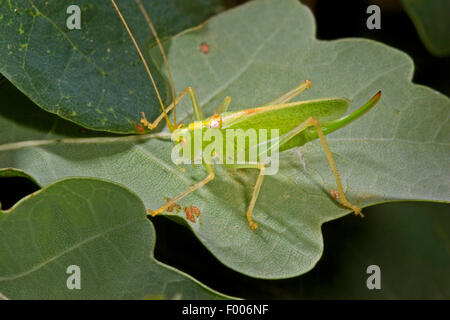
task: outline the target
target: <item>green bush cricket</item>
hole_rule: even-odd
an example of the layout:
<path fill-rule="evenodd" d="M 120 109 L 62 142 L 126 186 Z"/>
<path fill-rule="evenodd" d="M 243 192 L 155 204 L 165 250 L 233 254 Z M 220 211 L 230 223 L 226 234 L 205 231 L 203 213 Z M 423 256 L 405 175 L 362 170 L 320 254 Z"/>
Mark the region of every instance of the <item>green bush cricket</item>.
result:
<path fill-rule="evenodd" d="M 172 96 L 172 103 L 166 107 L 163 102 L 151 72 L 142 52 L 115 1 L 111 1 L 130 37 L 137 51 L 155 90 L 162 110 L 161 115 L 152 122 L 148 121 L 143 112 L 141 122 L 146 128 L 152 130 L 157 127 L 161 120 L 165 119 L 172 134 L 172 140 L 177 144 L 184 144 L 186 136 L 193 135 L 196 130 L 204 131 L 210 129 L 222 132 L 231 129 L 240 129 L 242 133 L 252 129 L 257 131 L 277 129 L 279 133 L 276 137 L 268 136 L 257 143 L 258 151 L 256 163 L 224 163 L 225 167 L 236 168 L 252 168 L 260 170 L 254 187 L 251 200 L 247 209 L 246 216 L 249 226 L 253 231 L 258 227 L 257 223 L 253 221 L 252 214 L 266 171 L 266 165 L 261 159 L 275 146 L 280 152 L 299 146 L 316 139 L 320 140 L 337 186 L 337 197 L 343 206 L 349 208 L 357 215 L 362 215 L 359 207 L 349 202 L 346 198 L 334 159 L 325 138 L 326 135 L 352 122 L 372 108 L 380 100 L 381 92 L 376 93 L 369 101 L 351 114 L 342 116 L 347 110 L 349 106 L 349 100 L 341 98 L 326 98 L 296 102 L 289 102 L 295 97 L 311 86 L 311 81 L 306 80 L 276 99 L 260 107 L 228 112 L 228 107 L 231 101 L 231 97 L 226 97 L 213 116 L 204 119 L 195 91 L 192 87 L 187 87 L 176 96 L 172 77 L 166 56 L 156 31 L 147 13 L 140 0 L 136 1 L 160 49 L 168 75 Z M 184 192 L 172 198 L 159 208 L 154 210 L 148 209 L 148 213 L 154 216 L 166 211 L 184 197 L 207 184 L 215 178 L 214 165 L 204 160 L 207 153 L 203 153 L 200 160 L 207 172 L 207 177 L 189 188 Z M 184 127 L 176 122 L 176 106 L 187 94 L 190 96 L 195 122 Z M 169 120 L 168 113 L 173 110 L 173 123 Z M 222 146 L 226 149 L 227 141 L 222 141 Z M 261 146 L 265 146 L 263 152 L 259 152 Z M 207 146 L 199 150 L 204 152 Z M 245 151 L 250 152 L 248 147 Z"/>

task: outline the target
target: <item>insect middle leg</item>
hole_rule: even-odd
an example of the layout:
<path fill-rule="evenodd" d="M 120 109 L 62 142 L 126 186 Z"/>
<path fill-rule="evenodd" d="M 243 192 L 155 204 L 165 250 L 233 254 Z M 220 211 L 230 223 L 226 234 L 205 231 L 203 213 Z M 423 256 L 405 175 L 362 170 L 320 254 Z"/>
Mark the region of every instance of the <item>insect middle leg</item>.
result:
<path fill-rule="evenodd" d="M 207 177 L 194 185 L 190 187 L 184 192 L 166 202 L 163 206 L 158 209 L 154 210 L 148 209 L 147 212 L 153 216 L 160 214 L 167 210 L 170 206 L 174 205 L 180 200 L 189 194 L 198 189 L 204 186 L 205 184 L 214 179 L 215 175 L 214 169 L 212 165 L 207 163 L 203 162 L 203 164 L 205 168 L 208 173 Z"/>
<path fill-rule="evenodd" d="M 263 163 L 259 163 L 255 168 L 259 168 L 260 172 L 254 187 L 251 200 L 248 208 L 246 213 L 246 217 L 248 222 L 249 227 L 253 230 L 255 230 L 258 226 L 258 224 L 253 221 L 252 218 L 252 213 L 257 199 L 259 195 L 260 190 L 264 177 L 265 171 L 265 167 Z"/>

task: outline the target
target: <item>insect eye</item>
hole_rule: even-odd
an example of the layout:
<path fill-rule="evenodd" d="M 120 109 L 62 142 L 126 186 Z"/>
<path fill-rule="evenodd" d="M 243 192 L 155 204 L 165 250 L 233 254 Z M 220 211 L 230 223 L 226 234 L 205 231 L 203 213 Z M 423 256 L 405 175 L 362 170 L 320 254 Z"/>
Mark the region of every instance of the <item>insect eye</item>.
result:
<path fill-rule="evenodd" d="M 209 125 L 210 128 L 218 128 L 220 125 L 220 121 L 218 120 L 212 120 Z"/>

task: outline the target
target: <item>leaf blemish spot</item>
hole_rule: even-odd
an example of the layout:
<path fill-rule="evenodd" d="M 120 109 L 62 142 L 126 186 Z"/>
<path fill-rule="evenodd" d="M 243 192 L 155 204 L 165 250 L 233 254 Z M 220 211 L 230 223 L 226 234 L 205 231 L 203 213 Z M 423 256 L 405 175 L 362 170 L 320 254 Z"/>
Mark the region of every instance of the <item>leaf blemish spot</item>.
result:
<path fill-rule="evenodd" d="M 335 199 L 337 200 L 339 199 L 339 195 L 338 191 L 334 189 L 330 189 L 330 191 L 329 191 L 331 196 Z"/>
<path fill-rule="evenodd" d="M 199 45 L 201 46 L 199 47 L 201 52 L 204 54 L 208 54 L 210 50 L 210 46 L 205 42 L 203 42 Z"/>
<path fill-rule="evenodd" d="M 192 207 L 184 207 L 184 210 L 186 215 L 186 219 L 194 223 L 196 222 L 195 217 L 191 208 Z"/>
<path fill-rule="evenodd" d="M 193 213 L 194 213 L 196 217 L 199 217 L 200 215 L 200 211 L 197 207 L 193 206 L 191 206 L 191 209 Z"/>

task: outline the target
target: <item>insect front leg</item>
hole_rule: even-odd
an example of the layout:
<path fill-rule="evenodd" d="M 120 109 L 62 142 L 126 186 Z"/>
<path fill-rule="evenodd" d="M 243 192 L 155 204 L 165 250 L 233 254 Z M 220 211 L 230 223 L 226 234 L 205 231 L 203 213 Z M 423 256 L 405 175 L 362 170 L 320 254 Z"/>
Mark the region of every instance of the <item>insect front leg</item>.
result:
<path fill-rule="evenodd" d="M 149 129 L 152 130 L 158 126 L 161 120 L 165 118 L 169 111 L 171 111 L 185 96 L 187 93 L 190 96 L 196 120 L 202 120 L 203 118 L 202 112 L 194 89 L 191 87 L 187 87 L 179 93 L 174 102 L 171 103 L 164 112 L 161 113 L 155 120 L 156 121 L 151 122 L 147 120 L 144 111 L 142 114 L 141 123 Z"/>
<path fill-rule="evenodd" d="M 207 163 L 203 162 L 203 164 L 205 168 L 208 173 L 207 177 L 194 185 L 190 187 L 184 192 L 166 202 L 163 206 L 158 209 L 154 210 L 148 209 L 147 211 L 150 215 L 154 216 L 162 213 L 167 210 L 170 206 L 176 205 L 177 202 L 196 190 L 204 186 L 205 184 L 214 179 L 215 175 L 214 169 L 212 165 Z"/>

